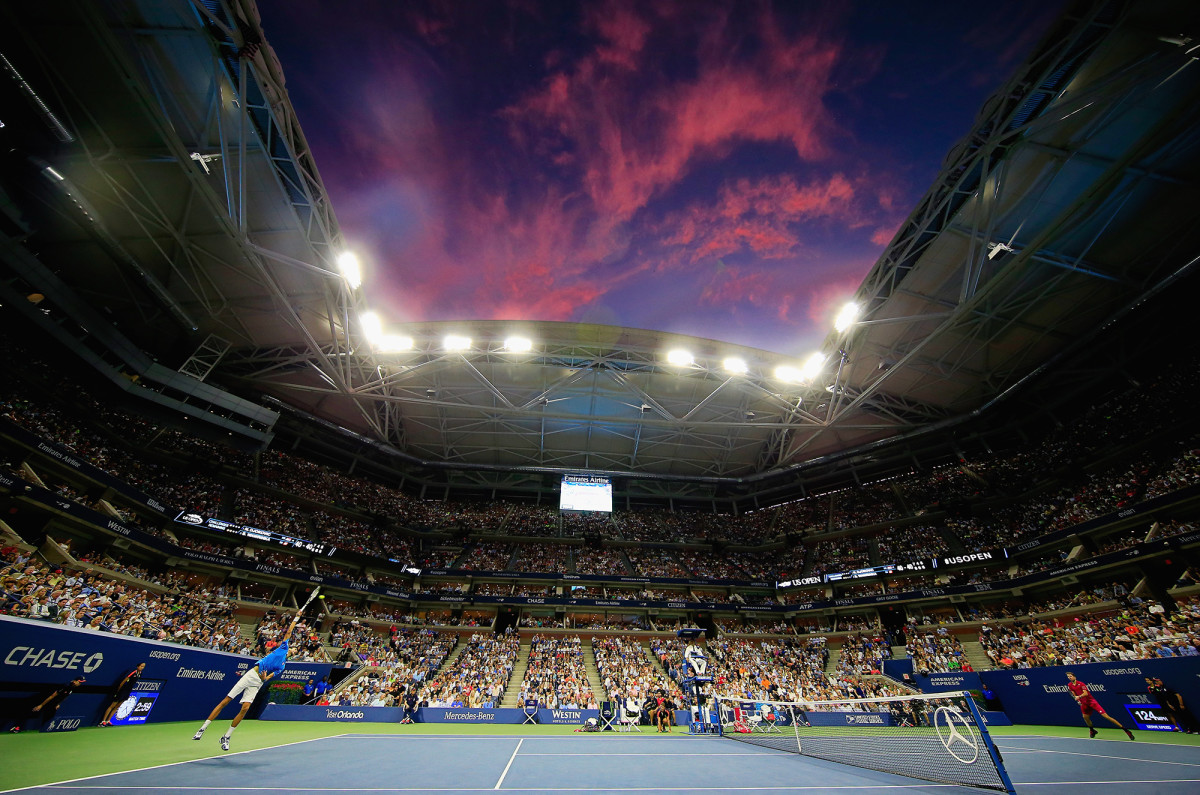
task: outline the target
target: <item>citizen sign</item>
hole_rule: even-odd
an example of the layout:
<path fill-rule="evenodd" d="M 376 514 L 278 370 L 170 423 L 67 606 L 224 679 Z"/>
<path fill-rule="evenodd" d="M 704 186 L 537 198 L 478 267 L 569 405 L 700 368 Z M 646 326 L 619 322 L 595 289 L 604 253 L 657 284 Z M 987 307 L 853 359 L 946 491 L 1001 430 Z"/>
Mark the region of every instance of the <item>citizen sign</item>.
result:
<path fill-rule="evenodd" d="M 26 666 L 35 667 L 41 666 L 54 669 L 81 670 L 85 673 L 94 672 L 103 662 L 103 654 L 98 652 L 89 655 L 86 651 L 78 652 L 36 648 L 24 646 L 16 646 L 9 652 L 4 661 L 6 665 Z"/>

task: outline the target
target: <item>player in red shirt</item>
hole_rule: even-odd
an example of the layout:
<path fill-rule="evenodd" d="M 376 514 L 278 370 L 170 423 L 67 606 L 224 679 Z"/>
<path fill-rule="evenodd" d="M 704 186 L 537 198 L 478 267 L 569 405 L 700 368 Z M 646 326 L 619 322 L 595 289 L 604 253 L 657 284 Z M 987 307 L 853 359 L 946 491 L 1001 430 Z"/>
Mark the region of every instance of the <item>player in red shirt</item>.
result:
<path fill-rule="evenodd" d="M 1091 714 L 1095 712 L 1101 715 L 1126 733 L 1130 740 L 1136 739 L 1131 731 L 1123 726 L 1118 720 L 1107 714 L 1101 705 L 1091 694 L 1086 684 L 1076 679 L 1075 675 L 1068 671 L 1066 675 L 1068 682 L 1067 688 L 1080 706 L 1083 719 L 1089 728 L 1090 737 L 1096 737 L 1097 732 L 1092 723 Z"/>

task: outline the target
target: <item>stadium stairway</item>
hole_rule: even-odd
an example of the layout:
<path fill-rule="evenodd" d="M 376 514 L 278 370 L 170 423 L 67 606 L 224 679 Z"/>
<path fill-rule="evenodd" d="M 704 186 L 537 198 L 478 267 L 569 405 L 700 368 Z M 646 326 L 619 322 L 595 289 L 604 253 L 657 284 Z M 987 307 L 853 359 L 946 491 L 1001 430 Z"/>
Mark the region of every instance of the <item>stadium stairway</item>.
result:
<path fill-rule="evenodd" d="M 662 664 L 657 654 L 655 653 L 648 640 L 643 640 L 642 645 L 643 649 L 646 656 L 649 660 L 653 668 L 657 670 L 666 679 L 670 679 L 669 673 Z"/>
<path fill-rule="evenodd" d="M 465 637 L 460 637 L 443 661 L 433 673 L 430 678 L 436 677 L 441 673 L 450 669 L 454 662 L 462 653 L 466 649 L 469 644 L 466 642 Z"/>
<path fill-rule="evenodd" d="M 340 681 L 329 693 L 330 701 L 335 701 L 342 691 L 346 690 L 353 684 L 365 676 L 372 674 L 380 676 L 386 676 L 386 672 L 384 668 L 376 666 L 366 666 L 364 665 L 359 667 Z"/>
<path fill-rule="evenodd" d="M 608 695 L 602 683 L 602 680 L 598 672 L 598 668 L 593 647 L 590 641 L 583 643 L 585 668 L 589 684 L 597 702 L 603 701 L 608 699 Z"/>
<path fill-rule="evenodd" d="M 840 647 L 830 648 L 829 656 L 824 671 L 828 676 L 833 677 L 836 675 L 837 667 L 842 651 Z"/>
<path fill-rule="evenodd" d="M 510 707 L 515 708 L 520 706 L 518 701 L 522 685 L 528 666 L 531 647 L 530 637 L 522 637 L 516 662 L 515 661 L 510 679 L 502 698 L 500 706 L 506 708 Z"/>
<path fill-rule="evenodd" d="M 990 670 L 994 667 L 992 661 L 987 655 L 981 644 L 976 640 L 962 640 L 960 637 L 959 641 L 965 653 L 968 660 L 975 671 L 983 671 Z"/>
<path fill-rule="evenodd" d="M 907 694 L 916 694 L 921 692 L 919 689 L 899 680 L 889 676 L 881 674 L 867 674 L 859 677 L 864 680 L 877 680 L 902 690 Z"/>

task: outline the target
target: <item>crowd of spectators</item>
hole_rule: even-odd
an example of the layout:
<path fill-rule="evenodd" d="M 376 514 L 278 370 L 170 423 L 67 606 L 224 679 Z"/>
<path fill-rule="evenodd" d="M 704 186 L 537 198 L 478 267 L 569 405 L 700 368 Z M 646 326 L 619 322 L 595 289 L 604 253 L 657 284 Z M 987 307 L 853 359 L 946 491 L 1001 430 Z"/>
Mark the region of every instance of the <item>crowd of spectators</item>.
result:
<path fill-rule="evenodd" d="M 876 674 L 882 671 L 883 661 L 892 658 L 891 648 L 884 634 L 855 632 L 844 639 L 837 662 L 837 672 L 844 677 L 848 676 L 855 677 L 867 674 Z"/>
<path fill-rule="evenodd" d="M 563 572 L 568 570 L 571 552 L 571 548 L 560 545 L 527 544 L 518 546 L 516 560 L 513 568 L 518 571 L 527 572 Z"/>
<path fill-rule="evenodd" d="M 936 510 L 949 511 L 944 520 L 872 533 L 813 539 L 787 550 L 721 552 L 685 547 L 639 549 L 630 553 L 638 573 L 648 576 L 744 579 L 788 576 L 802 569 L 818 574 L 888 560 L 946 554 L 954 541 L 968 551 L 993 548 L 1064 528 L 1200 482 L 1200 457 L 1195 434 L 1141 452 L 1132 447 L 1182 408 L 1178 397 L 1161 392 L 1161 384 L 1195 386 L 1197 375 L 1175 372 L 1096 407 L 1034 444 L 855 489 L 844 489 L 735 517 L 651 509 L 603 514 L 559 514 L 554 508 L 520 503 L 418 500 L 390 487 L 277 451 L 266 450 L 256 456 L 99 405 L 84 395 L 72 394 L 85 409 L 33 395 L 16 382 L 0 391 L 0 413 L 121 479 L 197 513 L 325 541 L 343 548 L 437 567 L 450 565 L 458 552 L 452 547 L 427 549 L 409 533 L 386 531 L 353 513 L 364 512 L 410 528 L 461 528 L 470 532 L 551 535 L 597 535 L 649 541 L 721 540 L 754 544 L 784 533 L 810 533 L 869 527 Z M 625 574 L 624 555 L 620 549 L 514 544 L 507 565 L 523 570 Z M 1108 534 L 1083 556 L 1120 550 L 1143 541 L 1190 530 L 1191 524 L 1176 522 Z M 471 544 L 465 566 L 504 568 L 505 545 L 485 542 Z M 969 516 L 956 501 L 1017 496 L 1037 486 L 1037 496 Z M 179 544 L 216 554 L 247 556 L 248 549 L 178 534 Z M 47 476 L 45 483 L 63 497 L 94 506 L 86 486 Z M 1043 570 L 1062 563 L 1066 547 L 1022 562 L 1019 573 Z M 879 592 L 878 582 L 848 586 L 839 595 Z M 284 553 L 259 547 L 255 559 L 270 563 Z M 130 444 L 156 454 L 154 461 L 127 455 Z M 1106 461 L 1096 455 L 1122 444 L 1130 448 Z M 215 464 L 203 474 L 194 473 L 196 460 Z M 192 466 L 174 466 L 161 458 L 173 456 Z M 956 582 L 988 576 L 977 569 Z M 139 517 L 120 510 L 125 522 L 140 523 Z M 317 560 L 317 570 L 327 573 L 334 564 Z M 247 585 L 247 597 L 260 594 Z M 47 370 L 45 379 L 62 377 Z"/>
<path fill-rule="evenodd" d="M 449 666 L 439 671 L 423 685 L 420 691 L 421 701 L 431 706 L 490 708 L 498 706 L 507 687 L 518 655 L 520 642 L 518 634 L 510 628 L 506 633 L 479 632 L 466 637 L 462 650 Z"/>
<path fill-rule="evenodd" d="M 678 704 L 683 704 L 683 696 L 677 683 L 668 677 L 648 656 L 641 642 L 633 639 L 618 637 L 591 637 L 591 645 L 600 681 L 608 699 L 628 703 L 630 699 L 641 702 L 655 693 L 662 693 Z"/>
<path fill-rule="evenodd" d="M 624 550 L 636 573 L 646 576 L 653 576 L 675 578 L 688 578 L 694 576 L 690 569 L 678 562 L 673 555 L 673 551 L 663 548 L 643 547 L 628 547 Z"/>
<path fill-rule="evenodd" d="M 254 650 L 242 636 L 232 603 L 206 588 L 185 590 L 170 580 L 157 582 L 163 590 L 141 588 L 90 568 L 75 570 L 55 567 L 21 552 L 15 547 L 0 549 L 0 612 L 86 629 L 149 639 L 175 642 L 203 648 L 247 654 Z M 148 581 L 151 574 L 139 569 L 135 576 Z"/>
<path fill-rule="evenodd" d="M 950 545 L 938 526 L 922 524 L 896 527 L 876 537 L 880 563 L 886 563 L 935 558 L 944 555 L 950 551 Z"/>
<path fill-rule="evenodd" d="M 615 575 L 622 576 L 630 573 L 624 556 L 620 549 L 615 547 L 604 547 L 600 548 L 573 548 L 573 571 L 578 574 L 597 575 Z"/>
<path fill-rule="evenodd" d="M 944 626 L 940 626 L 935 630 L 931 629 L 921 633 L 911 631 L 907 636 L 906 651 L 912 662 L 914 672 L 924 675 L 941 672 L 972 671 L 972 666 L 958 638 Z"/>
<path fill-rule="evenodd" d="M 482 571 L 502 571 L 511 569 L 510 562 L 514 553 L 514 545 L 506 543 L 494 542 L 477 542 L 459 562 L 455 564 L 457 568 L 462 569 Z"/>
<path fill-rule="evenodd" d="M 1008 626 L 983 625 L 978 640 L 996 668 L 1021 668 L 1096 662 L 1110 662 L 1180 656 L 1197 656 L 1200 645 L 1200 604 L 1191 599 L 1181 601 L 1170 618 L 1161 604 L 1154 602 L 1131 604 L 1118 610 L 1083 614 L 1071 617 L 1047 617 L 1015 622 Z"/>
<path fill-rule="evenodd" d="M 338 703 L 356 706 L 400 706 L 406 693 L 418 691 L 437 672 L 458 640 L 457 634 L 423 629 L 392 628 L 386 638 L 364 625 L 351 622 L 337 628 L 337 639 L 349 644 L 360 661 L 368 666 L 367 674 L 344 689 Z"/>
<path fill-rule="evenodd" d="M 579 636 L 535 634 L 531 640 L 528 664 L 520 692 L 520 704 L 535 698 L 541 707 L 553 709 L 597 709 L 598 705 L 588 680 L 581 640 Z"/>

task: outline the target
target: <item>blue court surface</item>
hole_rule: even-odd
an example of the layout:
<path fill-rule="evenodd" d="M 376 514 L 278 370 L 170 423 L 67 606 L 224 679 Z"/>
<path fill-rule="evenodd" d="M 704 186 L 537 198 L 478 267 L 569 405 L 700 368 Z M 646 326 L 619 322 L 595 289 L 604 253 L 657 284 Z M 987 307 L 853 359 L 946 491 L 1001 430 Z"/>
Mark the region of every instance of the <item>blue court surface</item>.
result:
<path fill-rule="evenodd" d="M 61 795 L 95 795 L 117 791 L 144 793 L 179 791 L 190 793 L 275 792 L 298 795 L 337 793 L 502 792 L 511 793 L 639 793 L 867 793 L 981 793 L 977 788 L 923 782 L 715 738 L 686 737 L 548 736 L 540 737 L 346 734 L 269 748 L 24 789 L 19 792 Z M 1200 748 L 1120 741 L 1015 736 L 996 739 L 1018 792 L 1051 795 L 1083 792 L 1140 795 L 1200 792 Z"/>

